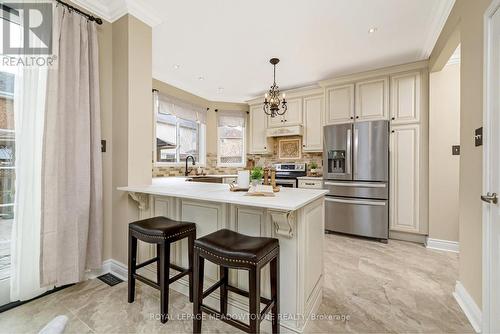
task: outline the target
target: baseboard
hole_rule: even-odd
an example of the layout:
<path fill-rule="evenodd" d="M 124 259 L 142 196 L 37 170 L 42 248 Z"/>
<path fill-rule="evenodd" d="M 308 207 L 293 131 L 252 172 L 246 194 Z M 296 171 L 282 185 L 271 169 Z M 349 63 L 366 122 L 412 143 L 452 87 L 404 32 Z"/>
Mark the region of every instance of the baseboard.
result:
<path fill-rule="evenodd" d="M 121 279 L 125 281 L 127 281 L 128 277 L 128 271 L 127 266 L 120 262 L 113 259 L 109 259 L 103 262 L 103 273 L 111 273 Z"/>
<path fill-rule="evenodd" d="M 458 253 L 459 253 L 459 242 L 446 240 L 437 239 L 429 238 L 429 236 L 426 240 L 426 248 L 438 250 L 447 251 Z"/>
<path fill-rule="evenodd" d="M 458 280 L 455 286 L 455 290 L 453 294 L 454 297 L 466 316 L 474 329 L 477 333 L 481 333 L 482 316 L 482 312 L 473 299 L 462 284 Z"/>
<path fill-rule="evenodd" d="M 427 235 L 413 233 L 398 231 L 391 231 L 393 230 L 389 231 L 389 238 L 392 239 L 411 242 L 422 244 L 425 244 L 426 236 Z"/>

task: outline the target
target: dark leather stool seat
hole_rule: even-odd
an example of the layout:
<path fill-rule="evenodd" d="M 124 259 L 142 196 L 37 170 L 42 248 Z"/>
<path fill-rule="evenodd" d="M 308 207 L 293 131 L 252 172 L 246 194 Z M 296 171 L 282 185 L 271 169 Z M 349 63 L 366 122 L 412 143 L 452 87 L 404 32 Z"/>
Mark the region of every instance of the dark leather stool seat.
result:
<path fill-rule="evenodd" d="M 260 323 L 268 312 L 272 312 L 272 333 L 279 333 L 279 241 L 274 238 L 247 236 L 224 228 L 194 241 L 194 280 L 193 333 L 200 333 L 202 322 L 201 312 L 207 313 L 248 333 L 260 333 Z M 249 298 L 249 325 L 227 314 L 228 290 Z M 248 270 L 249 274 L 248 292 L 228 284 L 228 268 Z M 203 291 L 204 270 L 204 263 L 205 259 L 220 266 L 220 280 L 205 291 Z M 260 296 L 261 269 L 270 263 L 271 293 L 271 300 Z M 212 293 L 220 287 L 220 312 L 202 303 L 203 299 Z M 265 304 L 264 310 L 260 310 L 260 303 Z"/>
<path fill-rule="evenodd" d="M 128 270 L 128 302 L 131 303 L 135 300 L 135 281 L 136 279 L 154 288 L 160 290 L 160 319 L 163 324 L 168 320 L 168 305 L 169 285 L 184 276 L 189 275 L 189 300 L 193 301 L 193 253 L 194 241 L 196 237 L 196 225 L 192 223 L 176 221 L 165 217 L 155 217 L 138 221 L 129 224 L 129 247 Z M 174 242 L 186 238 L 188 239 L 188 269 L 170 263 L 170 245 Z M 157 256 L 137 265 L 137 240 L 149 243 L 156 244 L 157 252 Z M 157 266 L 157 283 L 137 273 L 136 270 L 156 262 Z M 180 273 L 170 278 L 169 276 L 169 268 L 179 272 Z"/>
<path fill-rule="evenodd" d="M 176 221 L 165 217 L 154 217 L 130 223 L 129 226 L 130 230 L 147 237 L 158 237 L 164 239 L 170 238 L 174 238 L 180 236 L 185 233 L 188 233 L 196 229 L 195 223 L 183 222 Z"/>
<path fill-rule="evenodd" d="M 229 261 L 233 260 L 239 262 L 246 261 L 250 263 L 257 263 L 274 249 L 280 246 L 277 239 L 273 238 L 247 236 L 227 229 L 223 229 L 200 238 L 195 241 L 195 247 L 199 248 L 202 251 L 215 254 L 228 260 Z"/>

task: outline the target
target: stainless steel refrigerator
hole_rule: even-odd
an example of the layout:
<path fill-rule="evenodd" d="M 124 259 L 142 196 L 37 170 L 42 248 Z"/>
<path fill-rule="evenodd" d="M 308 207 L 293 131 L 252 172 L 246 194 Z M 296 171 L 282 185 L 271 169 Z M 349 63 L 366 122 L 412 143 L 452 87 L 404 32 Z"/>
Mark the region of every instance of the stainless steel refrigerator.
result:
<path fill-rule="evenodd" d="M 388 240 L 389 220 L 389 121 L 368 121 L 351 124 L 328 125 L 324 127 L 324 161 L 323 165 L 324 173 L 324 186 L 329 192 L 326 197 L 325 228 L 330 231 L 376 238 L 384 242 Z"/>

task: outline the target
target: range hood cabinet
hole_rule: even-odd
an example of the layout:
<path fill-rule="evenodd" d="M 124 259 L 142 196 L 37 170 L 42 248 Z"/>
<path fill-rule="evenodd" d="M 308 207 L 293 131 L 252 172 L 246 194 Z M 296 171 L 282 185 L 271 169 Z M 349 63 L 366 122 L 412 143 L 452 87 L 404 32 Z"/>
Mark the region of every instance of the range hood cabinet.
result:
<path fill-rule="evenodd" d="M 272 137 L 293 136 L 302 136 L 303 134 L 303 126 L 301 125 L 295 125 L 297 126 L 292 126 L 273 128 L 268 128 L 266 132 L 266 136 L 268 137 Z"/>

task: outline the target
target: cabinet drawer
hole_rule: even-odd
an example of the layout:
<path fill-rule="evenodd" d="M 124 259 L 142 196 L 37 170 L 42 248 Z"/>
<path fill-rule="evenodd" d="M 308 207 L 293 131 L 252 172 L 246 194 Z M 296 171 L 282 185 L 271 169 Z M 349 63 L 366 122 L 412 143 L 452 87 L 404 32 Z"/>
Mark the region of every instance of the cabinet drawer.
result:
<path fill-rule="evenodd" d="M 322 189 L 323 183 L 323 181 L 321 180 L 310 180 L 308 179 L 304 180 L 300 180 L 299 178 L 298 183 L 298 187 L 301 188 L 318 189 Z"/>

